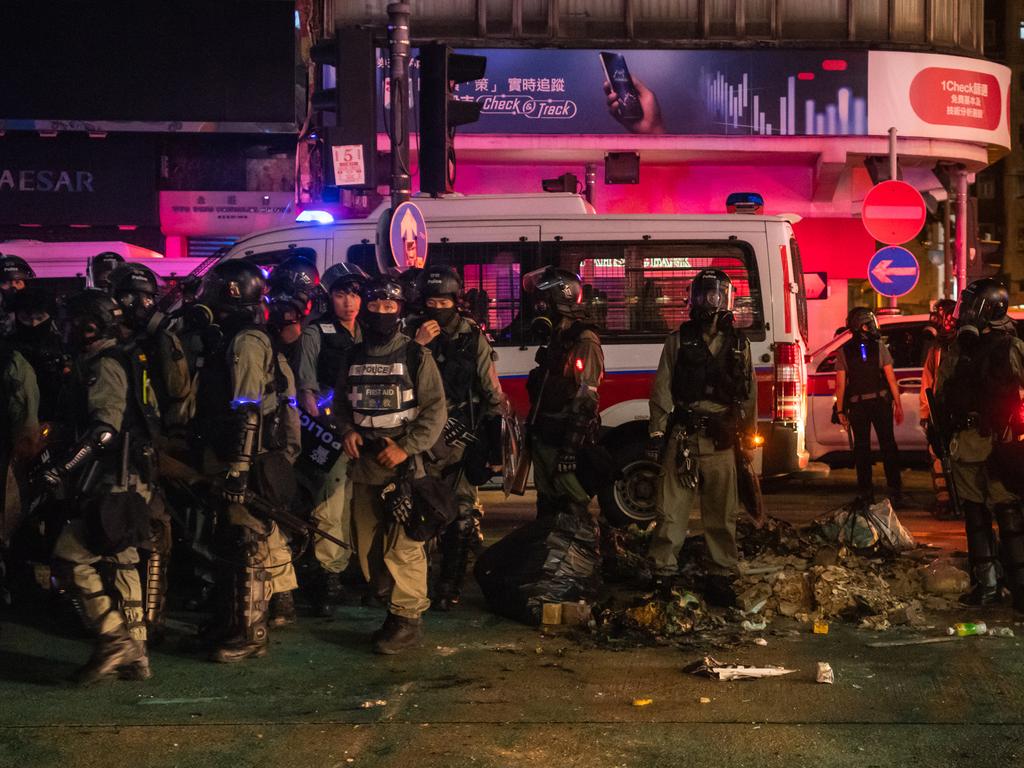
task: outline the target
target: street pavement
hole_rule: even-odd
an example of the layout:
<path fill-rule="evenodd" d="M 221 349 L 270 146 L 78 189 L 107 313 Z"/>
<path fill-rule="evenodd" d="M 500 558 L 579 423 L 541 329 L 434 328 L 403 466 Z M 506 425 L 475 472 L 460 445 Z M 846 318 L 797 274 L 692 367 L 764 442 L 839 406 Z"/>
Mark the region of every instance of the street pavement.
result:
<path fill-rule="evenodd" d="M 545 633 L 489 614 L 474 586 L 459 611 L 428 615 L 425 647 L 397 657 L 374 657 L 366 637 L 383 620 L 383 609 L 344 607 L 333 620 L 302 617 L 299 626 L 273 633 L 270 657 L 234 666 L 210 664 L 182 643 L 192 615 L 176 614 L 172 637 L 153 654 L 154 679 L 144 683 L 115 682 L 80 691 L 66 679 L 89 656 L 89 640 L 72 636 L 45 616 L 4 616 L 0 638 L 0 767 L 69 765 L 76 767 L 251 766 L 543 766 L 547 768 L 625 766 L 1024 766 L 1024 656 L 1017 638 L 970 638 L 934 645 L 871 649 L 869 641 L 943 635 L 949 621 L 977 619 L 1013 626 L 1014 618 L 1005 607 L 941 616 L 932 629 L 875 633 L 835 624 L 824 637 L 795 622 L 775 621 L 766 634 L 767 647 L 750 643 L 712 653 L 723 662 L 782 665 L 797 671 L 785 677 L 746 682 L 718 682 L 682 673 L 705 650 L 664 647 L 611 651 L 562 633 Z M 768 500 L 772 514 L 800 524 L 853 496 L 852 472 L 840 470 L 827 479 L 772 487 Z M 929 499 L 927 474 L 908 472 L 908 487 L 922 507 L 900 515 L 919 540 L 951 550 L 963 549 L 962 525 L 935 521 L 922 509 Z M 498 493 L 486 493 L 486 530 L 491 541 L 530 515 L 530 498 L 505 502 Z M 834 686 L 815 683 L 816 662 L 828 661 L 837 673 Z M 648 706 L 633 706 L 634 699 L 651 699 Z"/>

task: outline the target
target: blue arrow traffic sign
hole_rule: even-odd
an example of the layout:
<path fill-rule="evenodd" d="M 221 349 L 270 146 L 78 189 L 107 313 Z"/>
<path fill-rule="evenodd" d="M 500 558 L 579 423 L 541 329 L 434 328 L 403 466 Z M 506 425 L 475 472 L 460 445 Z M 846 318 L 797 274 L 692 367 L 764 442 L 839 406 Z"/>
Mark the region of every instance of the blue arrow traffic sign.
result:
<path fill-rule="evenodd" d="M 393 210 L 388 234 L 395 265 L 402 271 L 411 268 L 422 268 L 426 261 L 428 246 L 427 228 L 423 214 L 413 202 L 403 202 Z"/>
<path fill-rule="evenodd" d="M 920 271 L 916 257 L 908 250 L 899 246 L 888 246 L 878 250 L 870 260 L 868 266 L 868 279 L 875 291 L 886 297 L 900 297 L 910 292 L 918 282 Z"/>

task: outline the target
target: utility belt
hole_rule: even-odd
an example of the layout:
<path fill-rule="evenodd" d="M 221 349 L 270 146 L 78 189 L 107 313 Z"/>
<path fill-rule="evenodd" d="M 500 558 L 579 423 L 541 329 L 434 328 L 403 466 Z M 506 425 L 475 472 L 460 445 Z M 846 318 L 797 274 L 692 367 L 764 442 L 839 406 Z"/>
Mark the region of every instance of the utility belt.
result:
<path fill-rule="evenodd" d="M 879 399 L 879 398 L 890 399 L 891 393 L 887 391 L 878 391 L 875 392 L 851 395 L 847 395 L 846 399 L 849 404 L 854 404 L 862 402 L 866 402 Z"/>
<path fill-rule="evenodd" d="M 533 424 L 528 427 L 531 436 L 535 437 L 545 444 L 553 446 L 562 446 L 566 444 L 568 433 L 580 431 L 580 426 L 572 415 L 568 414 L 551 415 L 540 413 Z M 583 430 L 583 435 L 579 441 L 579 447 L 596 443 L 600 426 L 600 418 L 593 418 Z"/>
<path fill-rule="evenodd" d="M 714 443 L 715 450 L 726 450 L 731 448 L 735 445 L 738 428 L 738 421 L 734 413 L 730 411 L 719 414 L 700 414 L 688 408 L 677 408 L 673 410 L 669 422 L 670 434 L 681 441 L 688 437 L 695 436 L 705 437 Z"/>

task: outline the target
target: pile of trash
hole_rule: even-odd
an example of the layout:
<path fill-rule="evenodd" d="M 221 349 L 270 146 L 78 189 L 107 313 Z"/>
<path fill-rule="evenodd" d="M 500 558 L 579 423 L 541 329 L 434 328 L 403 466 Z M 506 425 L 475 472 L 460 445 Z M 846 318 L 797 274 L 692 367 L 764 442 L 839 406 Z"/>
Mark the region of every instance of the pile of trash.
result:
<path fill-rule="evenodd" d="M 940 556 L 935 550 L 916 546 L 886 501 L 868 510 L 839 509 L 823 516 L 805 530 L 769 516 L 759 527 L 743 520 L 739 527 L 739 545 L 742 553 L 741 574 L 735 579 L 736 607 L 725 609 L 709 607 L 700 595 L 701 575 L 694 564 L 702 561 L 703 539 L 690 537 L 679 559 L 685 564 L 677 587 L 667 594 L 609 591 L 591 626 L 598 642 L 611 647 L 632 644 L 662 644 L 693 645 L 703 642 L 726 646 L 749 640 L 750 634 L 765 631 L 773 620 L 782 617 L 809 624 L 848 623 L 866 629 L 882 631 L 897 626 L 926 626 L 926 612 L 952 609 L 958 596 L 970 587 L 963 561 Z M 648 575 L 645 534 L 636 530 L 616 533 L 611 547 L 605 541 L 603 571 L 624 579 L 627 573 Z"/>

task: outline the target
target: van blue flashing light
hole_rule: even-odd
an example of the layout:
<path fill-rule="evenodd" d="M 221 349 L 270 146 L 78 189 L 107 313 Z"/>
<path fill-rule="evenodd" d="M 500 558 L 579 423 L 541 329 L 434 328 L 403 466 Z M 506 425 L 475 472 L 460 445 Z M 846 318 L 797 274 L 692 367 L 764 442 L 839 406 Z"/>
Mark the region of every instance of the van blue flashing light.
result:
<path fill-rule="evenodd" d="M 298 215 L 295 221 L 300 223 L 313 222 L 320 224 L 332 224 L 335 220 L 333 215 L 327 211 L 319 210 L 305 210 Z"/>
<path fill-rule="evenodd" d="M 756 215 L 762 213 L 764 208 L 764 199 L 760 194 L 751 192 L 731 193 L 727 198 L 726 203 L 727 213 L 751 214 Z"/>

